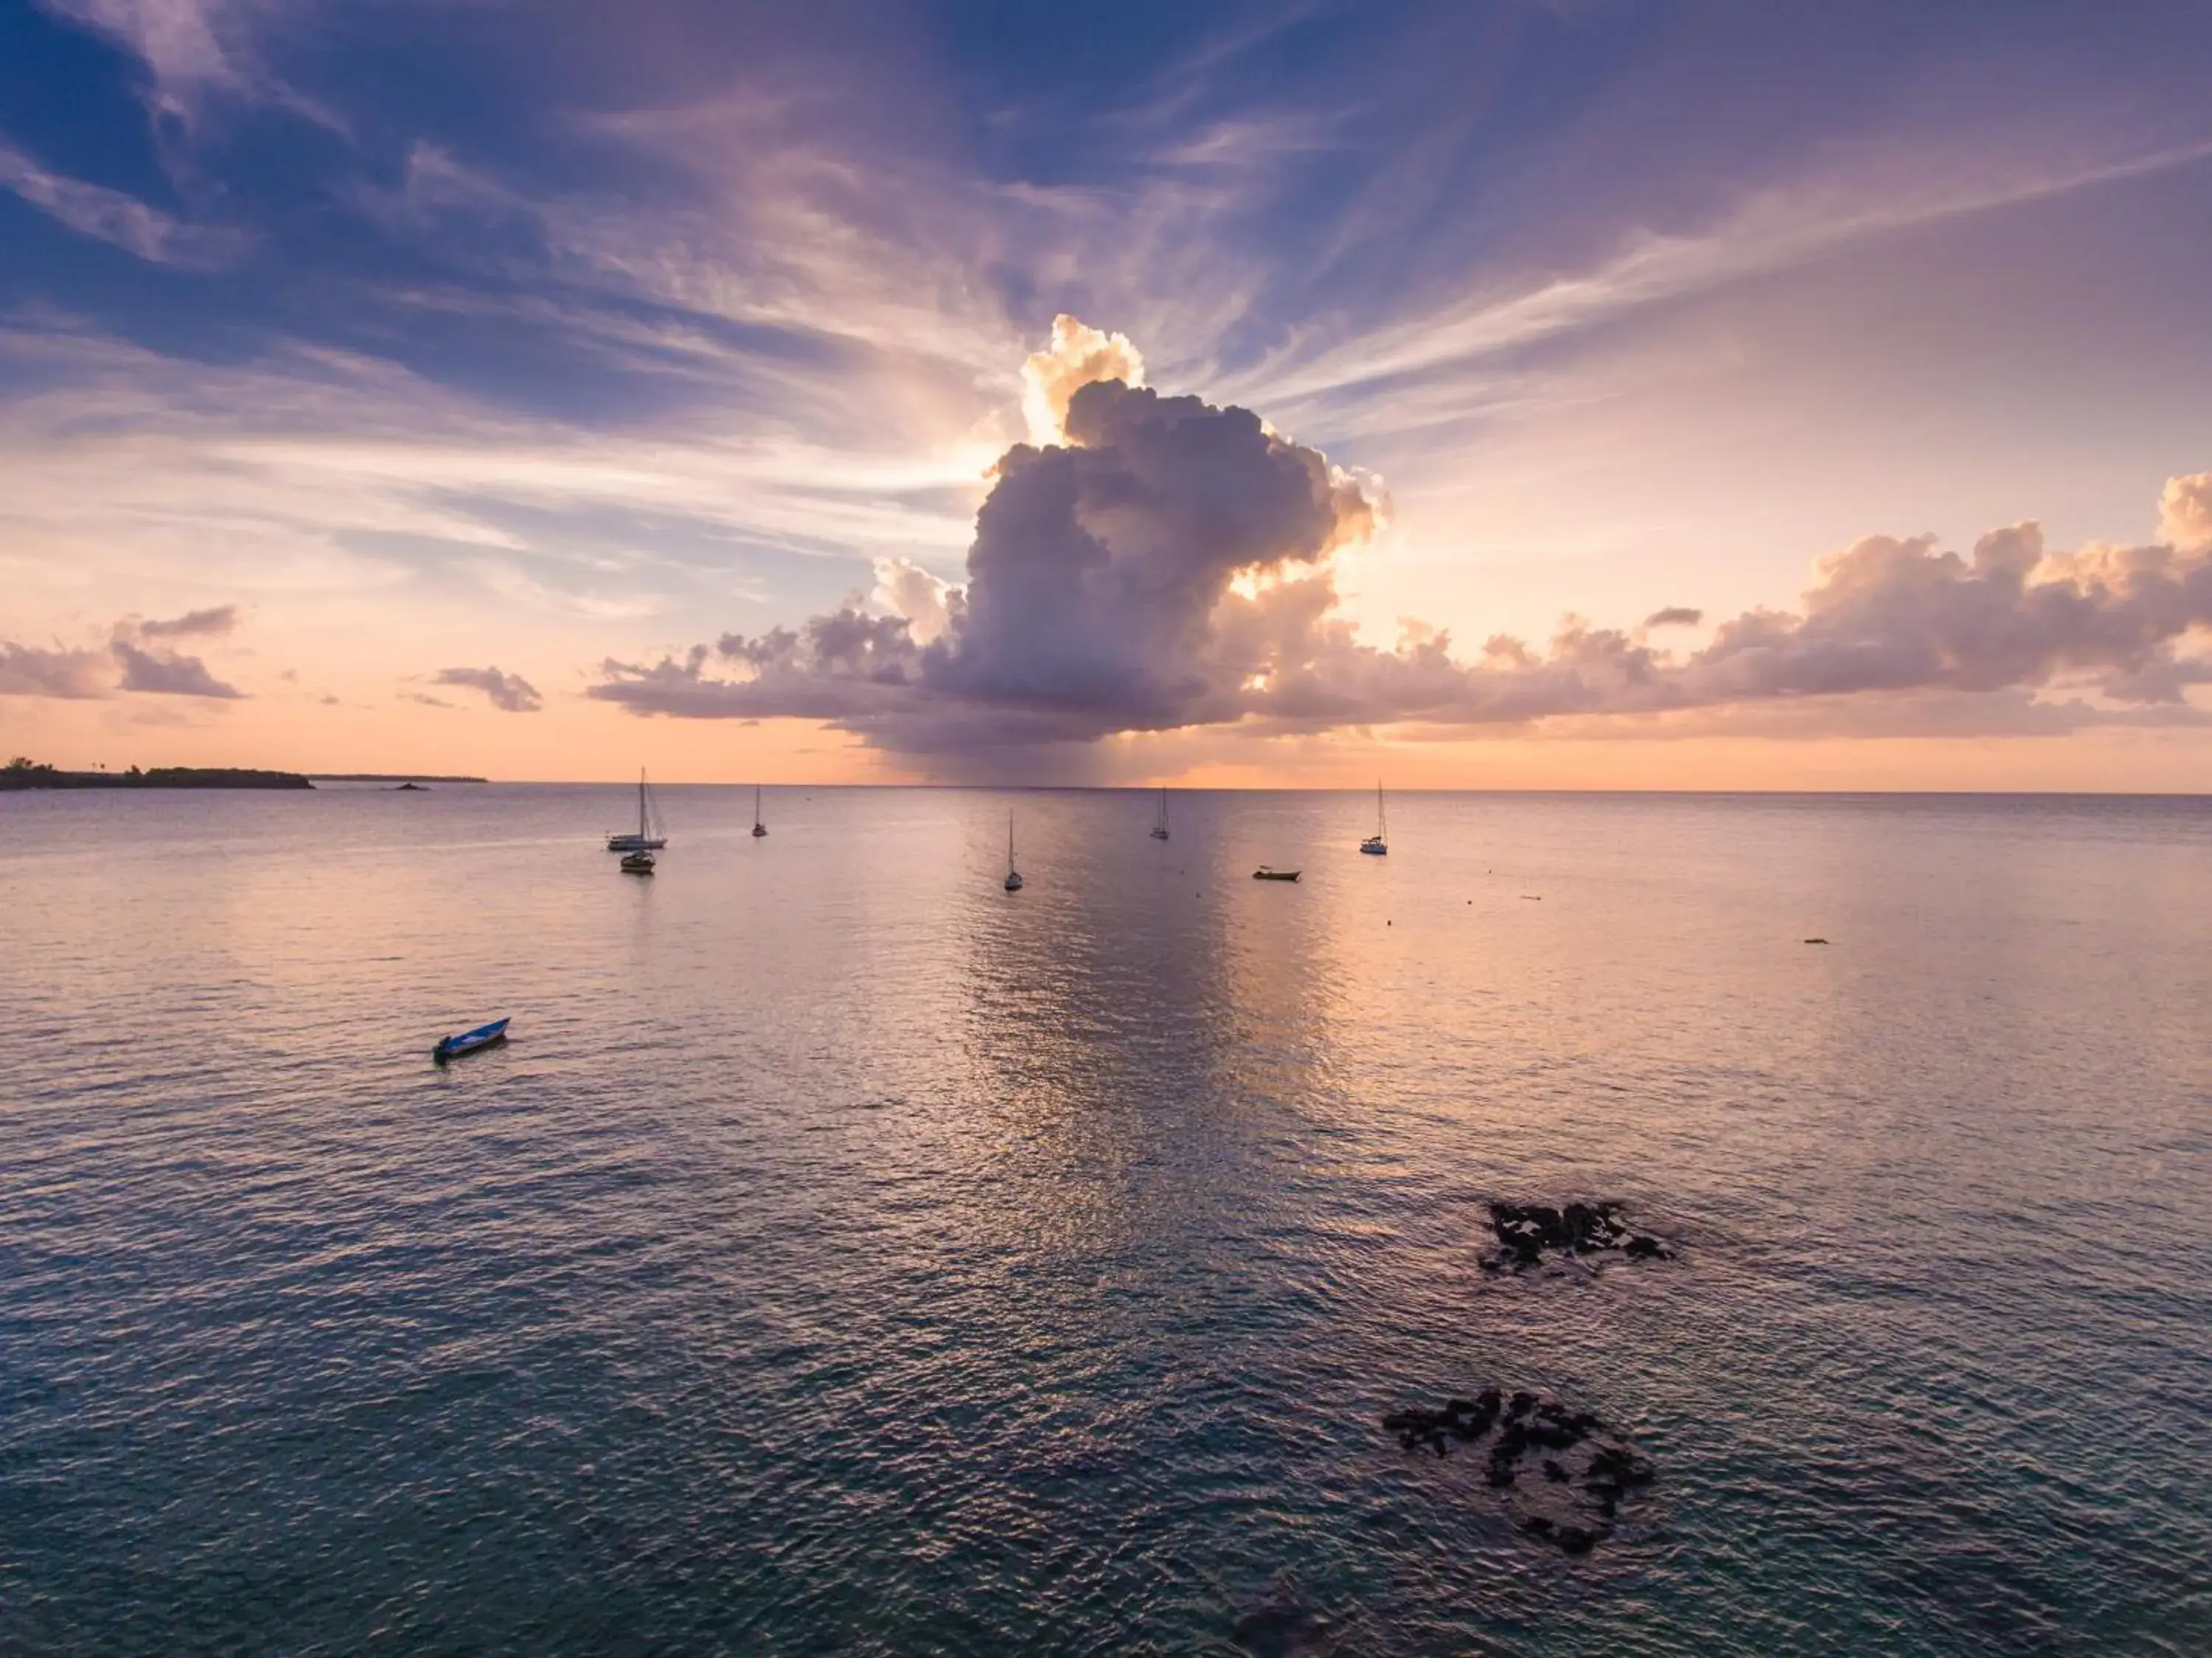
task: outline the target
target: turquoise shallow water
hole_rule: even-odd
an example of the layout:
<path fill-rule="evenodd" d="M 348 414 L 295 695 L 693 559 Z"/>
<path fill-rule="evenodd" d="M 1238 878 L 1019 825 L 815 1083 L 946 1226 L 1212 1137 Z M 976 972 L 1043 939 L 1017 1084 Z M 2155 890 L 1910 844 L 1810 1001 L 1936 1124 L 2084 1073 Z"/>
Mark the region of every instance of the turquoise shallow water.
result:
<path fill-rule="evenodd" d="M 653 881 L 623 879 L 595 839 L 626 810 L 620 789 L 0 796 L 0 1651 L 1084 1653 L 1236 1651 L 1237 1634 L 1258 1649 L 1352 1653 L 2198 1653 L 2212 1649 L 2212 804 L 2199 801 L 1410 795 L 1392 801 L 1392 856 L 1359 858 L 1372 802 L 1330 795 L 1182 795 L 1164 846 L 1140 794 L 771 790 L 768 840 L 750 838 L 750 790 L 665 790 L 674 844 Z M 1660 1478 L 1595 1554 L 1573 1560 L 1512 1530 L 1468 1459 L 1408 1458 L 1376 1418 L 1489 1382 L 1550 1388 L 1637 1436 Z M 1674 1263 L 1513 1280 L 1479 1271 L 1487 1197 L 1614 1196 L 1682 1247 Z M 441 1072 L 426 1059 L 434 1037 L 506 1013 L 515 1040 Z M 1010 803 L 1029 887 L 999 890 Z M 1306 868 L 1295 887 L 1252 882 L 1259 861 Z"/>

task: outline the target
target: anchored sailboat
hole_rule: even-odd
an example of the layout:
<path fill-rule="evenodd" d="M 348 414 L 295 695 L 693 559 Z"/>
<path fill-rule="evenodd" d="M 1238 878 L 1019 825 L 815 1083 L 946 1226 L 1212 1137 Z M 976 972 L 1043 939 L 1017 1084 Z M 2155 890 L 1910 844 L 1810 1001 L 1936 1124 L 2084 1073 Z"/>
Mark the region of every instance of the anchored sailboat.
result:
<path fill-rule="evenodd" d="M 1168 791 L 1164 786 L 1161 790 L 1158 812 L 1156 822 L 1150 832 L 1152 838 L 1164 841 L 1170 838 L 1168 819 Z"/>
<path fill-rule="evenodd" d="M 609 834 L 606 838 L 606 850 L 629 852 L 658 850 L 665 846 L 666 839 L 648 793 L 645 772 L 641 768 L 639 784 L 639 827 L 635 832 L 620 832 Z"/>
<path fill-rule="evenodd" d="M 1387 840 L 1387 824 L 1384 814 L 1382 787 L 1378 779 L 1377 789 L 1377 822 L 1376 833 L 1362 842 L 1359 850 L 1363 854 L 1382 856 L 1387 855 L 1389 849 Z"/>
<path fill-rule="evenodd" d="M 1011 893 L 1021 890 L 1024 883 L 1015 865 L 1012 813 L 1009 812 L 1008 856 L 1008 869 L 1003 884 L 1006 891 Z"/>
<path fill-rule="evenodd" d="M 639 788 L 639 829 L 634 836 L 610 837 L 610 849 L 615 848 L 619 840 L 624 850 L 619 866 L 625 874 L 649 875 L 654 873 L 656 861 L 652 849 L 665 846 L 665 838 L 655 835 L 645 777 L 641 769 Z"/>
<path fill-rule="evenodd" d="M 766 836 L 769 832 L 762 819 L 761 804 L 761 788 L 757 783 L 756 793 L 756 810 L 755 821 L 750 832 L 754 838 L 762 838 Z"/>

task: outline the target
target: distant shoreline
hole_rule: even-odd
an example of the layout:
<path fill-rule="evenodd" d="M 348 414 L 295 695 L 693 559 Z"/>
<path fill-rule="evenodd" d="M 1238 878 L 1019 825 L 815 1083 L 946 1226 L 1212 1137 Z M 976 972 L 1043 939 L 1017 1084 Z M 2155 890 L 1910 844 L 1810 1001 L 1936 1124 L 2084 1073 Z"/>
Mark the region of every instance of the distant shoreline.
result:
<path fill-rule="evenodd" d="M 100 771 L 65 771 L 47 765 L 13 764 L 0 768 L 0 791 L 78 789 L 196 789 L 311 790 L 313 783 L 302 774 L 244 768 L 159 767 L 118 773 Z"/>
<path fill-rule="evenodd" d="M 351 774 L 311 773 L 304 775 L 313 782 L 377 783 L 487 783 L 489 779 L 482 777 L 434 774 Z"/>

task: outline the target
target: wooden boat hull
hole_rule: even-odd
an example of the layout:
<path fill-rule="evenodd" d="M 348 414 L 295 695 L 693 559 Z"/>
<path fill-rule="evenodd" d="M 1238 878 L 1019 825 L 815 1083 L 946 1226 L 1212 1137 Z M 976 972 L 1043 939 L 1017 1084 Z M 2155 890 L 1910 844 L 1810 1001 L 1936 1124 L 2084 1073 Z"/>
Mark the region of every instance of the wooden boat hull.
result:
<path fill-rule="evenodd" d="M 1302 872 L 1298 870 L 1277 870 L 1265 867 L 1254 871 L 1254 880 L 1296 882 L 1299 881 Z"/>

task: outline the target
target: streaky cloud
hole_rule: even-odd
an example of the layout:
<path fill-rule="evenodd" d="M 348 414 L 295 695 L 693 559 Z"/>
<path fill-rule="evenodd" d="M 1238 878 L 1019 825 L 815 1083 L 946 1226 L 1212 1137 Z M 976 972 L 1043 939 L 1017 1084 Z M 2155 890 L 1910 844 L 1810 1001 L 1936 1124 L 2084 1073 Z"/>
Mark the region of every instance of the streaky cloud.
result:
<path fill-rule="evenodd" d="M 191 611 L 174 619 L 152 620 L 140 624 L 137 631 L 143 638 L 155 639 L 228 634 L 234 630 L 239 618 L 235 604 L 224 605 Z"/>
<path fill-rule="evenodd" d="M 236 229 L 187 223 L 126 193 L 48 170 L 18 149 L 0 141 L 0 185 L 75 232 L 121 249 L 152 264 L 210 271 L 233 265 L 250 250 L 252 240 Z"/>

